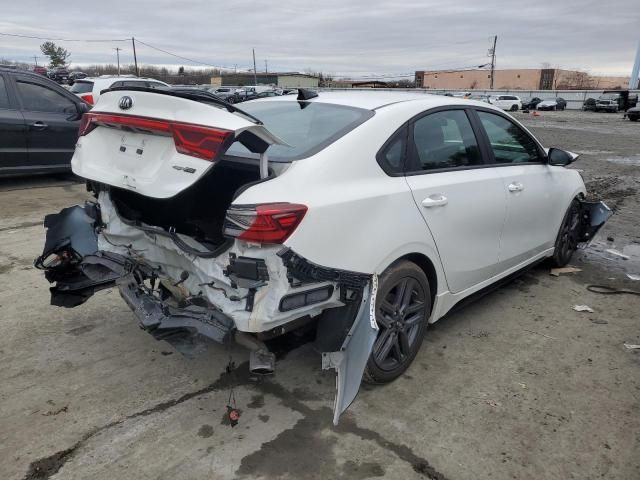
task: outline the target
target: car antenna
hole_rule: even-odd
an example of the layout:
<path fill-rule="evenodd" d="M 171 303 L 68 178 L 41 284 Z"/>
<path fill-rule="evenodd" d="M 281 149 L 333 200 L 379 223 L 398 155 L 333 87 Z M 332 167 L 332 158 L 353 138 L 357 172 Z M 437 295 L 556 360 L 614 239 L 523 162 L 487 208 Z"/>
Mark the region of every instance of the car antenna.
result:
<path fill-rule="evenodd" d="M 308 100 L 312 98 L 318 97 L 318 93 L 315 91 L 299 88 L 298 91 L 297 101 L 304 101 Z"/>

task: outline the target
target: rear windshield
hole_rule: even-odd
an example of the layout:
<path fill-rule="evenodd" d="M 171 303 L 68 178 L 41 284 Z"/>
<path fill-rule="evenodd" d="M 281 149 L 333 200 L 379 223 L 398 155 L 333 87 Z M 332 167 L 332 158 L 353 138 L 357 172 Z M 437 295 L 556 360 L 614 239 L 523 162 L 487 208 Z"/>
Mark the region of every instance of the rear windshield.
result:
<path fill-rule="evenodd" d="M 242 104 L 241 109 L 261 120 L 267 129 L 290 146 L 275 145 L 270 146 L 267 152 L 270 160 L 286 162 L 303 158 L 313 155 L 326 147 L 371 117 L 374 113 L 369 110 L 339 105 L 310 102 L 276 101 L 263 102 L 257 101 Z M 227 151 L 228 155 L 251 157 L 256 156 L 239 143 L 235 142 Z"/>
<path fill-rule="evenodd" d="M 77 81 L 70 87 L 70 92 L 78 94 L 87 93 L 92 91 L 93 87 L 93 82 L 89 82 Z"/>

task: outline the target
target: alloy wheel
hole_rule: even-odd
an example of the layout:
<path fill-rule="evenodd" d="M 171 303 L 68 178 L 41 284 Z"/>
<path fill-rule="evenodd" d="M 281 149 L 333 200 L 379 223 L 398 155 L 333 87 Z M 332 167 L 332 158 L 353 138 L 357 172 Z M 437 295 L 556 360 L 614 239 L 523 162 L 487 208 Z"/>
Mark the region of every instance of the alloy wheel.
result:
<path fill-rule="evenodd" d="M 380 330 L 372 352 L 374 361 L 381 370 L 388 371 L 396 369 L 412 357 L 412 353 L 418 338 L 418 332 L 426 314 L 425 292 L 418 280 L 412 277 L 404 277 L 380 294 L 384 295 L 377 308 L 376 317 Z"/>

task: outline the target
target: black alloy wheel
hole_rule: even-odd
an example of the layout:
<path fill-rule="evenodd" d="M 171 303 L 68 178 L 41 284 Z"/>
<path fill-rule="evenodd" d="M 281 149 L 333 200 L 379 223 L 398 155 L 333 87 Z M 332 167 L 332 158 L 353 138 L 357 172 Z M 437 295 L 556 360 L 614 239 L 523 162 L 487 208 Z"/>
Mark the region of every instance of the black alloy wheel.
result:
<path fill-rule="evenodd" d="M 431 309 L 431 297 L 428 280 L 423 270 L 412 262 L 400 261 L 390 267 L 380 276 L 376 304 L 376 320 L 379 328 L 379 332 L 366 368 L 364 378 L 368 383 L 387 383 L 399 377 L 410 365 L 418 352 L 427 329 L 429 316 Z"/>
<path fill-rule="evenodd" d="M 567 265 L 571 259 L 573 254 L 577 250 L 579 229 L 580 223 L 580 207 L 578 201 L 574 199 L 571 204 L 563 220 L 556 240 L 554 253 L 552 259 L 553 264 L 557 267 L 562 267 Z"/>

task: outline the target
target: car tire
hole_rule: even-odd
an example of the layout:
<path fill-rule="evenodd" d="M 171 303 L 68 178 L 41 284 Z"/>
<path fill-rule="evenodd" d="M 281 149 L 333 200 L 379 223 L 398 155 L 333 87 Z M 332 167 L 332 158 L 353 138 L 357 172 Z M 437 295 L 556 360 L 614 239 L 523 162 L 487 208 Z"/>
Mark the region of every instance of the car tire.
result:
<path fill-rule="evenodd" d="M 376 320 L 380 329 L 365 369 L 363 380 L 371 384 L 381 384 L 390 382 L 402 375 L 413 361 L 419 350 L 427 330 L 432 302 L 429 283 L 426 275 L 422 269 L 412 262 L 401 260 L 388 267 L 380 276 L 376 300 Z"/>
<path fill-rule="evenodd" d="M 515 104 L 511 106 L 510 111 L 515 112 L 513 111 L 518 111 L 518 106 Z"/>
<path fill-rule="evenodd" d="M 565 267 L 570 261 L 574 252 L 576 251 L 578 242 L 575 236 L 576 230 L 580 223 L 580 206 L 578 200 L 573 199 L 564 217 L 557 236 L 555 243 L 554 253 L 551 259 L 552 263 L 555 267 Z"/>
<path fill-rule="evenodd" d="M 636 116 L 628 116 L 629 120 L 632 121 L 638 121 L 638 120 L 640 117 Z"/>

